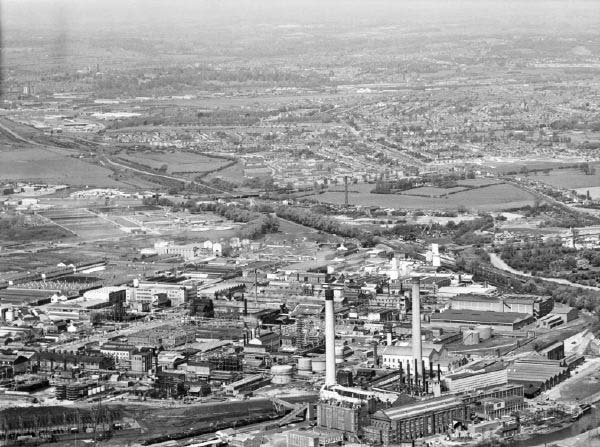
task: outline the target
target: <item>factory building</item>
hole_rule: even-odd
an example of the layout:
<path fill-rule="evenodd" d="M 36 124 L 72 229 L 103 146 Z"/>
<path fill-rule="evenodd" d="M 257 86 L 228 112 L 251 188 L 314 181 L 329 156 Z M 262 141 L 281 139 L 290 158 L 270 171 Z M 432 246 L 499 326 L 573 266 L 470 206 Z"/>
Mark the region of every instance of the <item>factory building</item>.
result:
<path fill-rule="evenodd" d="M 149 350 L 144 350 L 139 352 L 131 354 L 130 372 L 137 374 L 144 374 L 151 370 L 153 366 L 153 352 Z"/>
<path fill-rule="evenodd" d="M 523 329 L 526 326 L 534 322 L 533 316 L 528 314 L 508 312 L 482 311 L 448 309 L 440 313 L 435 313 L 431 315 L 431 325 L 435 327 L 450 328 L 455 328 L 459 329 L 469 327 L 475 327 L 479 325 L 483 325 L 491 327 L 494 332 L 503 333 L 509 333 Z"/>
<path fill-rule="evenodd" d="M 337 399 L 327 403 L 322 402 L 317 405 L 317 422 L 319 426 L 342 431 L 344 432 L 358 434 L 361 428 L 367 426 L 369 422 L 369 407 L 359 402 L 355 403 L 341 401 Z"/>
<path fill-rule="evenodd" d="M 382 364 L 384 367 L 398 369 L 401 365 L 404 371 L 413 368 L 414 363 L 413 348 L 410 346 L 393 346 L 386 346 L 382 352 Z M 427 366 L 431 364 L 438 365 L 448 365 L 448 354 L 446 348 L 439 348 L 439 350 L 430 346 L 422 347 L 421 359 L 418 363 L 420 367 L 424 361 Z"/>
<path fill-rule="evenodd" d="M 378 411 L 371 417 L 371 424 L 364 429 L 365 436 L 368 442 L 375 444 L 383 443 L 384 445 L 397 444 L 403 442 L 410 442 L 423 437 L 445 432 L 458 422 L 467 420 L 467 407 L 462 399 L 452 396 L 431 399 L 410 404 Z"/>
<path fill-rule="evenodd" d="M 170 300 L 171 306 L 175 307 L 193 300 L 197 295 L 197 287 L 194 285 L 172 284 L 156 282 L 139 282 L 133 287 L 128 287 L 126 293 L 128 303 L 153 303 L 162 295 L 166 295 L 166 299 Z"/>
<path fill-rule="evenodd" d="M 549 360 L 542 358 L 532 357 L 516 360 L 512 365 L 508 367 L 508 379 L 509 383 L 522 385 L 524 389 L 524 395 L 527 397 L 534 397 L 540 393 L 551 388 L 566 379 L 569 375 L 568 368 L 564 367 L 560 360 Z"/>
<path fill-rule="evenodd" d="M 318 430 L 320 431 L 298 430 L 291 430 L 286 433 L 287 447 L 319 447 L 339 445 L 343 445 L 344 438 L 342 433 L 334 431 Z"/>
<path fill-rule="evenodd" d="M 536 319 L 544 316 L 548 314 L 553 310 L 554 302 L 552 298 L 548 296 L 508 295 L 500 297 L 493 297 L 481 295 L 469 294 L 455 296 L 450 301 L 451 309 L 458 310 L 486 311 L 495 312 L 507 312 L 527 314 L 534 316 Z"/>
<path fill-rule="evenodd" d="M 444 376 L 443 382 L 450 393 L 458 393 L 467 392 L 474 389 L 502 385 L 508 383 L 508 374 L 506 365 L 498 362 L 492 365 L 479 369 L 466 369 L 461 372 Z"/>

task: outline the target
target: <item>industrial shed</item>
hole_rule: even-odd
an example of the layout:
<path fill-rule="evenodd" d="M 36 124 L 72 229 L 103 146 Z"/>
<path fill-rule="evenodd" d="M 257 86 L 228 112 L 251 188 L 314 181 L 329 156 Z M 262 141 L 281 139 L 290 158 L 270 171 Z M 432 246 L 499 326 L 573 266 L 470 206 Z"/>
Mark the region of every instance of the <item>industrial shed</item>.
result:
<path fill-rule="evenodd" d="M 457 328 L 474 327 L 480 325 L 490 326 L 494 332 L 511 332 L 519 330 L 528 325 L 534 322 L 533 316 L 528 314 L 508 312 L 481 311 L 448 309 L 440 313 L 434 313 L 431 317 L 431 323 L 433 326 L 447 328 Z"/>
<path fill-rule="evenodd" d="M 523 358 L 525 359 L 516 360 L 512 365 L 508 367 L 508 379 L 509 383 L 514 383 L 523 385 L 524 389 L 524 395 L 529 398 L 534 397 L 541 392 L 549 389 L 566 379 L 569 375 L 568 369 L 562 365 L 561 361 L 557 360 L 549 360 L 541 358 Z"/>

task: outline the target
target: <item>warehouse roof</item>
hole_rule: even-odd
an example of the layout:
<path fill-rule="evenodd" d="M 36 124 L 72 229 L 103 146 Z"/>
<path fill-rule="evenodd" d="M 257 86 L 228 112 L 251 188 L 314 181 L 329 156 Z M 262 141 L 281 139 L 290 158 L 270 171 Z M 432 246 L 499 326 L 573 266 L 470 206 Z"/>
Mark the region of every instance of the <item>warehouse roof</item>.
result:
<path fill-rule="evenodd" d="M 530 318 L 530 315 L 522 313 L 510 312 L 479 311 L 469 310 L 463 310 L 449 309 L 439 313 L 434 313 L 431 317 L 431 321 L 449 321 L 469 323 L 494 324 L 510 324 L 517 323 Z"/>
<path fill-rule="evenodd" d="M 445 397 L 435 398 L 419 402 L 398 407 L 394 407 L 376 412 L 375 417 L 379 419 L 395 420 L 413 417 L 428 413 L 449 409 L 463 405 L 462 399 L 452 396 L 450 397 Z"/>
<path fill-rule="evenodd" d="M 382 355 L 386 355 L 407 356 L 412 357 L 413 353 L 412 349 L 412 345 L 400 346 L 390 345 L 392 346 L 387 346 L 382 350 Z M 422 346 L 422 357 L 429 357 L 432 352 L 439 352 L 432 347 Z"/>
<path fill-rule="evenodd" d="M 559 375 L 567 369 L 560 366 L 558 361 L 554 361 L 530 359 L 517 361 L 508 368 L 508 377 L 509 381 L 537 383 L 543 383 Z"/>
<path fill-rule="evenodd" d="M 494 302 L 500 301 L 500 297 L 486 295 L 474 294 L 460 294 L 450 299 L 452 301 L 464 301 L 477 302 L 482 301 L 489 302 L 496 301 Z"/>

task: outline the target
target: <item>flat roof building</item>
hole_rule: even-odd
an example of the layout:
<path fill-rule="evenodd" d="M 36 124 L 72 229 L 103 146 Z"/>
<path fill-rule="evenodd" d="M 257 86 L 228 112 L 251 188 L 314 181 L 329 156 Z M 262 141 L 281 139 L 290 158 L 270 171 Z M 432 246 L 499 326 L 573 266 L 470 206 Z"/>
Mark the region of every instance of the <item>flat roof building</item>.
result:
<path fill-rule="evenodd" d="M 474 327 L 478 325 L 483 325 L 490 326 L 496 332 L 510 332 L 519 330 L 528 325 L 534 322 L 533 316 L 528 314 L 508 312 L 481 311 L 448 309 L 440 313 L 434 313 L 431 317 L 431 324 L 434 326 L 440 326 L 446 328 L 450 327 L 455 328 Z"/>

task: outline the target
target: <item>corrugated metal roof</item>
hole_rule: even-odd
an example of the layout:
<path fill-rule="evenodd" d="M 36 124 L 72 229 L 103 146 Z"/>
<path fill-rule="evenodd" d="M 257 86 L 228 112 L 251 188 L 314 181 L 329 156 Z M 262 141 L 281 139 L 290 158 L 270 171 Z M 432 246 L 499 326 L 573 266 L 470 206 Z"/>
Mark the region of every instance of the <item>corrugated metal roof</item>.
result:
<path fill-rule="evenodd" d="M 438 411 L 462 405 L 463 403 L 461 399 L 454 397 L 441 397 L 402 406 L 379 411 L 382 416 L 390 420 L 400 419 L 414 417 L 424 413 Z"/>

